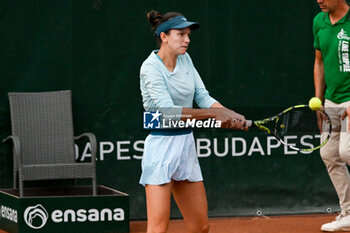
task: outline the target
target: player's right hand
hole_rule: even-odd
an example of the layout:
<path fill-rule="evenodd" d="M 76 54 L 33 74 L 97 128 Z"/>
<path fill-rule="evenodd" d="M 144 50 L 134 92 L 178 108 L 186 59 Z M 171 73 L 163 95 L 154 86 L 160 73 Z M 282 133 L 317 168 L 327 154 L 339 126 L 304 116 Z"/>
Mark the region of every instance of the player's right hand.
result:
<path fill-rule="evenodd" d="M 248 128 L 246 125 L 246 120 L 244 116 L 233 111 L 224 107 L 220 108 L 217 108 L 213 109 L 215 114 L 215 119 L 219 121 L 221 121 L 221 128 L 229 128 L 243 130 L 248 130 Z"/>

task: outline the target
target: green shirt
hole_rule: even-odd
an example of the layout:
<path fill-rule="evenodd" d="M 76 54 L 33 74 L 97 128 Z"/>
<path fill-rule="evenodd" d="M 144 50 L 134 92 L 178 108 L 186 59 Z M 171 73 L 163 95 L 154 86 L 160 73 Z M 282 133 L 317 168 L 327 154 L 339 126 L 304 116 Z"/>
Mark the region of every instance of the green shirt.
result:
<path fill-rule="evenodd" d="M 321 51 L 324 65 L 326 89 L 325 94 L 325 98 L 330 100 L 335 103 L 341 103 L 350 100 L 350 71 L 349 54 L 350 32 L 350 19 L 349 12 L 341 19 L 333 25 L 331 24 L 328 13 L 320 12 L 314 19 L 313 25 L 314 43 L 314 48 Z"/>

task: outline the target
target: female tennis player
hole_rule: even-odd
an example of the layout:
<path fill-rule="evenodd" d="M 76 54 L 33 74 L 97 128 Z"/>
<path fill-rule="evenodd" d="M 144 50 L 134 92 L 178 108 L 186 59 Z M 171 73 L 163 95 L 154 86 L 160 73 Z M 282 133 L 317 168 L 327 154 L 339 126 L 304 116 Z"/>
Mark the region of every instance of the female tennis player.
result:
<path fill-rule="evenodd" d="M 163 14 L 153 10 L 147 15 L 161 49 L 152 51 L 148 58 L 143 62 L 140 72 L 140 85 L 144 109 L 148 111 L 156 109 L 167 109 L 167 114 L 173 116 L 179 120 L 195 119 L 202 120 L 213 118 L 222 122 L 221 128 L 245 129 L 245 117 L 223 106 L 209 95 L 187 51 L 190 41 L 189 37 L 192 30 L 199 28 L 199 23 L 188 21 L 181 13 L 171 12 Z M 146 139 L 142 163 L 142 174 L 139 182 L 145 186 L 148 218 L 147 233 L 155 233 L 166 232 L 168 228 L 170 213 L 171 194 L 172 194 L 185 220 L 188 232 L 199 233 L 209 231 L 207 212 L 207 201 L 201 171 L 196 153 L 194 138 L 191 129 L 177 129 L 175 130 L 153 130 Z M 193 99 L 201 109 L 192 109 Z"/>

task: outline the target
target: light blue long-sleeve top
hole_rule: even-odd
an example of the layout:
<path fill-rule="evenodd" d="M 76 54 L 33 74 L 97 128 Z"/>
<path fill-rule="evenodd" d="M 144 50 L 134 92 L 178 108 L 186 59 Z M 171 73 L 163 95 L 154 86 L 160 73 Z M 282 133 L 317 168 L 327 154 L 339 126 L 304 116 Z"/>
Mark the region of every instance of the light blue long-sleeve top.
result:
<path fill-rule="evenodd" d="M 156 54 L 159 50 L 154 50 L 142 64 L 140 72 L 140 86 L 143 102 L 144 109 L 147 111 L 153 111 L 161 109 L 169 115 L 173 115 L 172 120 L 179 120 L 182 112 L 182 107 L 193 108 L 193 99 L 200 108 L 208 108 L 217 101 L 210 96 L 193 64 L 191 59 L 188 53 L 178 56 L 175 68 L 172 73 L 167 69 L 161 60 Z"/>

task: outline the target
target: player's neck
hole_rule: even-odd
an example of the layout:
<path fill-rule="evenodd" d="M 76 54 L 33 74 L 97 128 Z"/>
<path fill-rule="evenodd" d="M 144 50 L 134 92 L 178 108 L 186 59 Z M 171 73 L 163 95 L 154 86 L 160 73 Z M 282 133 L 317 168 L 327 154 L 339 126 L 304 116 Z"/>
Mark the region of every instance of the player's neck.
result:
<path fill-rule="evenodd" d="M 329 12 L 329 17 L 332 24 L 334 24 L 344 17 L 347 13 L 349 10 L 349 5 L 346 3 L 344 3 L 339 5 L 336 10 L 332 11 Z"/>
<path fill-rule="evenodd" d="M 167 48 L 161 47 L 158 53 L 158 55 L 161 59 L 163 63 L 166 67 L 168 71 L 173 72 L 173 71 L 175 68 L 177 60 L 177 55 L 173 54 L 166 49 Z"/>

